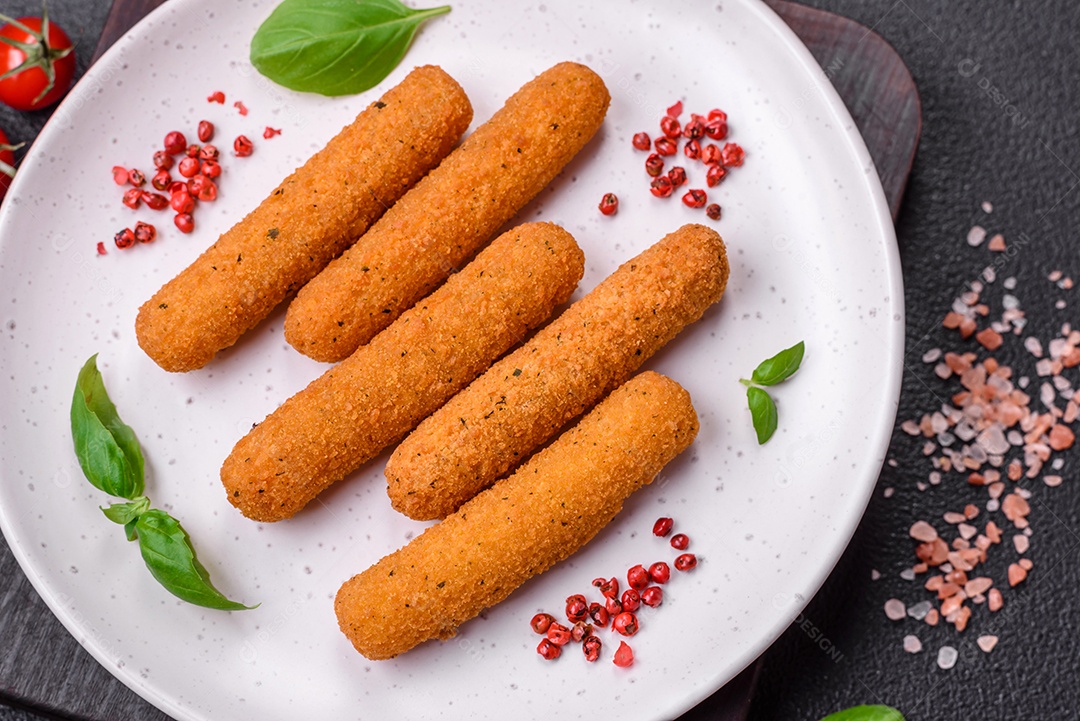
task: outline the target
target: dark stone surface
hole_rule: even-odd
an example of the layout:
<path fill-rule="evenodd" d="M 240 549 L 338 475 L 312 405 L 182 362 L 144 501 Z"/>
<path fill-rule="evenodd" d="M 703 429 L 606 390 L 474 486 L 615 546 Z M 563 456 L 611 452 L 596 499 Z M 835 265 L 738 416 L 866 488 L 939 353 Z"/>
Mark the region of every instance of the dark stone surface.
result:
<path fill-rule="evenodd" d="M 1080 326 L 1079 300 L 1046 282 L 1046 274 L 1057 267 L 1080 279 L 1075 228 L 1080 220 L 1080 152 L 1077 111 L 1080 106 L 1080 57 L 1075 48 L 1080 14 L 1065 0 L 1036 4 L 963 1 L 940 3 L 918 0 L 814 0 L 810 4 L 851 17 L 875 29 L 895 46 L 914 74 L 923 101 L 923 137 L 898 225 L 908 312 L 906 371 L 898 422 L 937 409 L 954 387 L 937 379 L 919 358 L 930 347 L 976 349 L 940 327 L 941 316 L 985 266 L 999 261 L 998 282 L 984 295 L 999 309 L 1002 278 L 1015 274 L 1031 332 L 1047 341 L 1053 326 L 1069 319 Z M 767 654 L 751 719 L 813 719 L 858 703 L 890 703 L 913 719 L 1027 719 L 1074 718 L 1080 662 L 1075 641 L 1080 623 L 1077 553 L 1080 548 L 1080 498 L 1071 455 L 1066 453 L 1065 484 L 1055 490 L 1032 484 L 1033 572 L 1026 584 L 1006 595 L 1006 609 L 993 616 L 978 607 L 967 632 L 887 621 L 881 607 L 890 596 L 914 602 L 927 596 L 897 575 L 912 559 L 907 529 L 918 518 L 939 521 L 942 512 L 985 500 L 985 494 L 954 479 L 922 493 L 914 485 L 930 472 L 917 441 L 897 431 L 890 455 L 899 465 L 885 468 L 873 500 L 851 546 L 801 620 Z M 163 718 L 147 705 L 127 706 L 132 694 L 92 661 L 48 613 L 4 547 L 0 553 L 0 695 L 7 691 L 4 671 L 48 647 L 62 671 L 43 687 L 46 699 L 65 699 L 64 708 L 79 718 Z M 49 11 L 77 41 L 81 70 L 91 53 L 108 6 L 102 0 L 52 0 Z M 1005 234 L 1013 251 L 997 259 L 984 248 L 969 248 L 963 239 L 974 221 Z M 0 123 L 15 140 L 30 140 L 46 119 L 43 113 L 22 115 L 0 107 Z M 1033 360 L 1012 337 L 996 355 L 1022 373 L 1034 376 Z M 34 649 L 9 646 L 10 630 L 19 618 L 33 618 Z M 936 668 L 936 650 L 947 643 L 961 650 L 958 666 L 947 672 Z M 905 654 L 899 644 L 906 633 L 917 633 L 926 648 L 920 655 Z M 994 632 L 1002 640 L 990 656 L 975 649 L 976 636 Z M 30 14 L 38 8 L 31 0 L 5 0 L 3 13 Z M 0 721 L 28 721 L 39 716 L 0 707 Z M 1004 548 L 990 563 L 991 574 L 1001 579 L 1008 551 Z M 988 217 L 978 207 L 984 199 L 995 205 Z M 1052 307 L 1059 296 L 1070 302 L 1064 311 Z M 895 487 L 893 498 L 883 498 L 884 487 Z M 882 579 L 871 582 L 871 568 L 881 571 Z"/>
<path fill-rule="evenodd" d="M 812 0 L 808 4 L 838 12 L 875 29 L 896 47 L 914 75 L 922 100 L 923 134 L 897 227 L 906 290 L 907 334 L 906 366 L 898 422 L 936 410 L 958 387 L 938 379 L 920 357 L 930 348 L 978 350 L 940 325 L 952 302 L 987 265 L 998 263 L 998 280 L 983 296 L 1000 313 L 1004 277 L 1018 277 L 1017 294 L 1030 319 L 1028 329 L 1045 342 L 1064 320 L 1080 326 L 1080 298 L 1059 290 L 1045 278 L 1056 267 L 1077 278 L 1080 268 L 1076 228 L 1080 219 L 1080 149 L 1076 108 L 1080 107 L 1080 57 L 1073 44 L 1080 23 L 1075 7 L 1060 1 L 1032 6 L 1019 3 L 827 0 Z M 930 598 L 918 582 L 903 581 L 897 574 L 914 560 L 906 529 L 922 518 L 942 527 L 941 514 L 973 502 L 981 506 L 987 496 L 954 476 L 922 493 L 914 485 L 926 479 L 931 466 L 921 453 L 921 441 L 896 431 L 890 454 L 899 467 L 886 467 L 857 534 L 833 574 L 803 614 L 803 624 L 791 628 L 767 653 L 750 719 L 818 719 L 832 711 L 862 703 L 888 703 L 901 709 L 909 719 L 1041 719 L 1078 717 L 1075 680 L 1080 674 L 1075 642 L 1080 624 L 1077 557 L 1080 541 L 1080 490 L 1076 485 L 1076 451 L 1064 454 L 1066 484 L 1054 490 L 1033 482 L 1031 558 L 1035 567 L 1026 584 L 1005 595 L 1006 607 L 995 616 L 978 607 L 966 632 L 914 622 L 894 623 L 885 618 L 882 605 L 893 596 L 909 602 Z M 1005 235 L 1012 250 L 1004 258 L 965 243 L 968 229 L 976 222 Z M 1023 375 L 1035 376 L 1033 359 L 1014 336 L 994 355 Z M 948 643 L 961 651 L 956 668 L 944 672 L 936 666 L 936 650 Z M 1001 581 L 1011 547 L 990 556 L 990 575 Z M 999 645 L 989 656 L 976 649 L 975 639 L 983 634 L 999 635 Z M 909 656 L 900 646 L 908 632 L 921 638 L 925 651 Z M 986 199 L 995 207 L 988 217 L 978 207 Z M 1064 311 L 1053 308 L 1058 297 L 1069 301 Z M 885 487 L 896 488 L 892 499 L 883 497 Z M 880 570 L 882 579 L 871 581 L 871 569 Z"/>

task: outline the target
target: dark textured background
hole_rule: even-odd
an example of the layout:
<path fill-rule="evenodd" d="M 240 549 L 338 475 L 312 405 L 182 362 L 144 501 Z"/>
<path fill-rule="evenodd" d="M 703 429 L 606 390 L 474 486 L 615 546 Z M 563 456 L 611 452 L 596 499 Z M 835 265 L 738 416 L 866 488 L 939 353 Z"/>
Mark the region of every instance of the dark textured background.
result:
<path fill-rule="evenodd" d="M 956 346 L 956 337 L 939 326 L 952 300 L 993 258 L 986 248 L 969 248 L 963 239 L 974 221 L 1004 233 L 1014 248 L 987 297 L 1000 308 L 1001 278 L 1015 274 L 1020 280 L 1017 292 L 1030 316 L 1029 328 L 1046 341 L 1054 325 L 1070 319 L 1080 327 L 1080 298 L 1057 290 L 1044 277 L 1056 267 L 1080 279 L 1080 248 L 1075 229 L 1080 223 L 1080 120 L 1080 54 L 1075 47 L 1080 11 L 1064 0 L 1042 3 L 815 0 L 809 4 L 846 15 L 876 30 L 895 46 L 914 74 L 923 102 L 924 132 L 897 228 L 907 294 L 908 347 L 899 421 L 936 409 L 947 388 L 919 359 L 926 348 Z M 1033 485 L 1031 558 L 1036 566 L 1026 584 L 1006 595 L 1006 609 L 993 616 L 978 607 L 967 632 L 887 621 L 881 608 L 888 597 L 921 600 L 917 587 L 897 575 L 912 559 L 907 530 L 913 521 L 984 500 L 986 495 L 954 481 L 920 494 L 914 486 L 930 470 L 916 441 L 897 431 L 891 454 L 899 466 L 887 467 L 854 540 L 827 583 L 803 614 L 806 623 L 787 632 L 767 654 L 751 718 L 815 720 L 833 710 L 859 703 L 890 703 L 912 719 L 1077 719 L 1080 611 L 1077 552 L 1080 547 L 1080 501 L 1074 452 L 1065 454 L 1065 484 L 1056 490 Z M 34 619 L 37 634 L 53 648 L 59 679 L 87 657 L 56 621 L 41 623 L 43 604 L 13 565 L 5 546 L 1 555 L 0 619 Z M 78 717 L 117 718 L 128 708 L 129 692 L 98 667 L 92 683 L 81 682 L 76 703 L 62 683 L 38 692 Z M 50 11 L 79 45 L 80 70 L 84 70 L 108 8 L 104 0 L 51 0 Z M 20 691 L 4 686 L 31 651 L 10 645 L 9 629 L 0 624 L 0 696 Z M 21 115 L 0 107 L 0 123 L 16 141 L 31 140 L 46 114 Z M 1011 338 L 996 356 L 1033 376 L 1033 360 Z M 935 667 L 936 649 L 946 643 L 961 649 L 960 662 L 949 672 Z M 924 641 L 924 653 L 909 656 L 899 648 L 904 634 L 915 632 Z M 988 656 L 975 649 L 974 639 L 985 632 L 999 635 L 1001 644 Z M 1 12 L 16 15 L 34 13 L 36 2 L 4 0 Z M 0 721 L 37 719 L 38 714 L 0 706 Z M 1000 579 L 1007 552 L 992 555 L 991 571 Z M 138 719 L 164 718 L 146 705 Z M 983 199 L 995 204 L 990 217 L 978 210 Z M 1052 307 L 1059 296 L 1071 302 L 1063 312 Z M 881 495 L 886 485 L 897 489 L 890 500 Z M 881 571 L 882 579 L 871 582 L 871 568 Z"/>

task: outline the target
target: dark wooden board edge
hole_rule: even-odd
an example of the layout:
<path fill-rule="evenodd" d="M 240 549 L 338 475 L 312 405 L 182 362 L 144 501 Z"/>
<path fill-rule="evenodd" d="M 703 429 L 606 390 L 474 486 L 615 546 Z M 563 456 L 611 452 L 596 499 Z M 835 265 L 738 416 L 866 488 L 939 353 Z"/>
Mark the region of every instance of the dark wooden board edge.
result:
<path fill-rule="evenodd" d="M 874 161 L 893 220 L 897 218 L 919 141 L 922 123 L 921 101 L 913 77 L 897 51 L 882 37 L 866 26 L 838 15 L 785 0 L 764 0 L 793 29 L 814 56 L 845 103 Z"/>
<path fill-rule="evenodd" d="M 912 76 L 895 49 L 876 33 L 860 24 L 837 15 L 783 0 L 764 1 L 793 29 L 817 60 L 845 103 L 865 141 L 878 172 L 893 220 L 897 218 L 921 133 L 921 102 Z M 747 717 L 761 663 L 759 659 L 703 702 L 682 717 L 683 721 L 741 721 Z M 162 4 L 165 0 L 115 0 L 92 58 L 94 62 L 144 16 Z M 10 695 L 0 686 L 0 697 L 9 697 L 14 703 L 54 714 L 58 709 L 47 703 L 43 704 L 17 689 Z M 133 712 L 146 712 L 145 703 L 132 693 Z M 85 662 L 94 663 L 88 656 Z"/>
<path fill-rule="evenodd" d="M 165 0 L 114 0 L 90 62 L 95 63 L 100 57 L 141 19 L 165 2 Z"/>

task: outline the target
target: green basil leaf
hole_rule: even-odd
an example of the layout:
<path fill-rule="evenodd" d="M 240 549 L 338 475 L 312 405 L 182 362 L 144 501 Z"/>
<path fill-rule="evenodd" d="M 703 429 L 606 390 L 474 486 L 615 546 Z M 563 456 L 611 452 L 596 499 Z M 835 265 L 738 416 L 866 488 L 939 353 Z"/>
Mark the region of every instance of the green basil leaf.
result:
<path fill-rule="evenodd" d="M 122 525 L 126 525 L 136 519 L 150 508 L 150 502 L 147 497 L 142 496 L 131 502 L 114 504 L 106 508 L 101 509 L 106 517 L 115 523 Z"/>
<path fill-rule="evenodd" d="M 144 488 L 144 460 L 134 431 L 121 420 L 107 393 L 100 373 L 96 367 L 96 353 L 84 364 L 79 374 L 71 408 L 71 425 L 75 451 L 84 474 L 95 487 L 111 495 L 133 500 L 142 495 Z"/>
<path fill-rule="evenodd" d="M 290 89 L 336 96 L 360 93 L 378 84 L 398 65 L 409 47 L 420 24 L 426 19 L 449 12 L 450 6 L 413 10 L 397 0 L 283 0 L 260 26 L 250 42 L 250 61 L 261 74 Z"/>
<path fill-rule="evenodd" d="M 165 512 L 158 509 L 150 509 L 138 517 L 135 528 L 144 561 L 152 574 L 166 590 L 184 601 L 208 608 L 224 610 L 246 610 L 252 608 L 230 600 L 214 588 L 209 578 L 209 574 L 196 557 L 188 535 L 177 520 Z"/>
<path fill-rule="evenodd" d="M 748 387 L 747 392 L 747 399 L 759 445 L 763 444 L 771 438 L 777 428 L 778 416 L 776 406 L 768 392 L 756 387 Z"/>
<path fill-rule="evenodd" d="M 896 709 L 881 705 L 860 705 L 828 715 L 820 721 L 905 721 L 904 716 Z"/>
<path fill-rule="evenodd" d="M 793 375 L 799 368 L 804 355 L 804 342 L 801 341 L 795 345 L 780 352 L 774 356 L 762 362 L 754 371 L 751 378 L 751 382 L 762 386 L 770 386 L 780 383 Z"/>
<path fill-rule="evenodd" d="M 127 540 L 130 542 L 137 540 L 138 536 L 136 530 L 137 518 L 133 518 L 124 525 L 124 529 Z"/>

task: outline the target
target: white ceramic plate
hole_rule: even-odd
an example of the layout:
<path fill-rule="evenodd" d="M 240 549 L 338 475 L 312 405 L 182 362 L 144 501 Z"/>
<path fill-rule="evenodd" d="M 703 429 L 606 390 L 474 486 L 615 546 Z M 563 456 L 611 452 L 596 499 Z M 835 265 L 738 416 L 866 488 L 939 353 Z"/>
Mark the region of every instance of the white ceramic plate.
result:
<path fill-rule="evenodd" d="M 878 475 L 894 418 L 901 369 L 903 296 L 895 239 L 876 174 L 853 123 L 812 57 L 770 9 L 749 0 L 702 4 L 694 13 L 668 4 L 547 2 L 526 7 L 491 0 L 455 3 L 453 13 L 428 23 L 404 62 L 376 92 L 334 100 L 286 92 L 253 72 L 246 60 L 248 40 L 275 2 L 216 3 L 209 0 L 174 0 L 147 18 L 95 65 L 55 114 L 24 163 L 0 218 L 0 519 L 4 534 L 35 587 L 72 634 L 111 672 L 165 712 L 182 719 L 315 718 L 594 718 L 597 707 L 620 720 L 672 718 L 709 695 L 762 652 L 820 586 L 851 536 Z M 289 522 L 260 526 L 241 517 L 227 502 L 217 477 L 220 463 L 244 431 L 325 369 L 288 349 L 281 334 L 283 309 L 201 372 L 170 376 L 137 348 L 132 327 L 137 307 L 369 102 L 416 64 L 439 63 L 464 85 L 482 122 L 523 82 L 565 58 L 587 63 L 605 78 L 614 100 L 602 131 L 570 168 L 519 217 L 564 223 L 585 249 L 588 268 L 579 295 L 625 260 L 685 222 L 708 222 L 702 212 L 650 197 L 641 154 L 629 145 L 634 131 L 654 131 L 665 106 L 682 97 L 688 112 L 724 107 L 748 160 L 714 194 L 726 211 L 717 226 L 728 242 L 733 271 L 725 299 L 647 366 L 674 377 L 691 392 L 703 424 L 697 440 L 584 551 L 521 589 L 445 643 L 431 642 L 393 661 L 373 663 L 357 655 L 337 629 L 331 599 L 341 583 L 424 528 L 390 510 L 382 476 L 383 455 Z M 257 610 L 229 615 L 177 602 L 150 578 L 135 547 L 97 509 L 107 499 L 82 479 L 70 445 L 68 409 L 78 367 L 95 351 L 114 400 L 145 446 L 149 497 L 182 519 L 215 581 L 229 596 L 262 604 Z M 558 611 L 567 595 L 588 590 L 591 578 L 675 555 L 648 531 L 657 516 L 672 515 L 703 561 L 692 574 L 676 574 L 663 607 L 644 614 L 633 669 L 612 666 L 613 638 L 600 664 L 588 666 L 576 651 L 552 664 L 539 659 L 527 620 L 539 609 Z M 109 171 L 114 164 L 146 168 L 168 129 L 192 130 L 202 117 L 217 122 L 222 147 L 241 131 L 257 140 L 253 157 L 228 161 L 219 202 L 200 211 L 194 235 L 179 236 L 168 213 L 126 210 Z M 766 357 L 803 338 L 808 349 L 802 371 L 778 390 L 781 429 L 767 446 L 756 445 L 739 379 Z M 157 221 L 162 238 L 121 253 L 111 235 L 137 218 Z M 623 199 L 616 218 L 601 217 L 595 205 L 610 190 Z M 209 105 L 204 98 L 220 88 L 229 104 Z M 262 141 L 265 124 L 284 129 L 277 139 Z M 234 98 L 251 108 L 246 118 L 232 110 Z M 95 256 L 96 242 L 106 241 L 108 256 Z M 703 187 L 699 164 L 691 175 Z"/>

